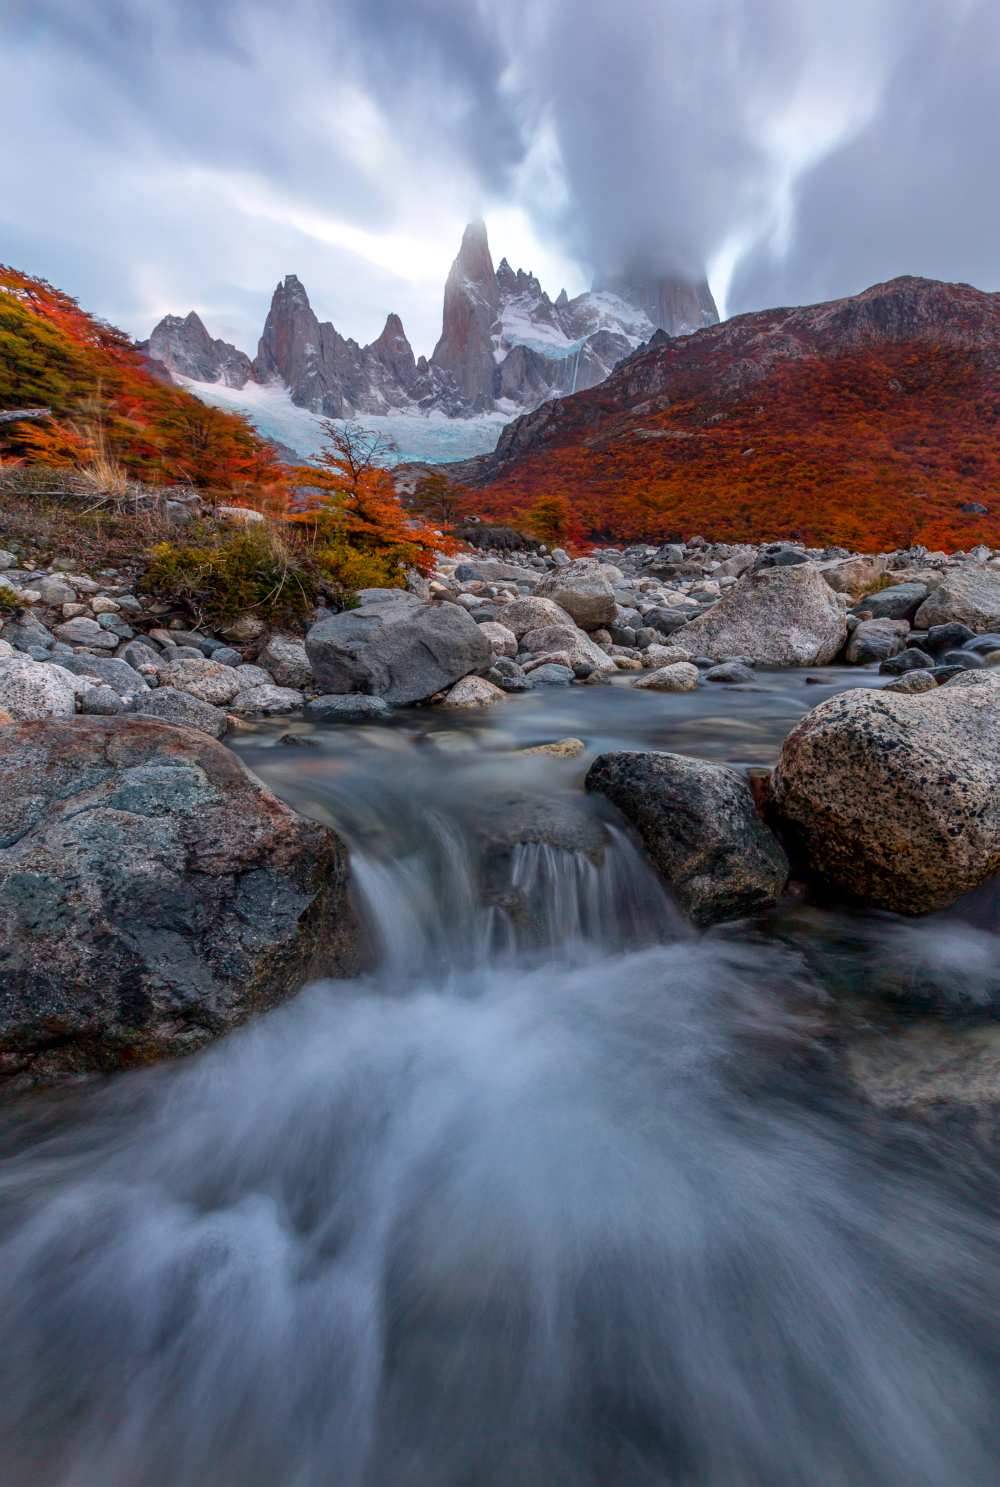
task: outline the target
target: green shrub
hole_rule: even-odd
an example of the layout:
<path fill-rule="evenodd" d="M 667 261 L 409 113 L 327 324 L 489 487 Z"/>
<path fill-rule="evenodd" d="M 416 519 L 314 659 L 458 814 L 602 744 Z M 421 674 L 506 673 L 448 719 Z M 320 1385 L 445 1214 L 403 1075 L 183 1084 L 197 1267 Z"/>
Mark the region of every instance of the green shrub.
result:
<path fill-rule="evenodd" d="M 0 585 L 0 616 L 14 614 L 21 606 L 18 596 L 11 589 L 4 585 Z"/>
<path fill-rule="evenodd" d="M 391 548 L 363 552 L 341 540 L 315 550 L 314 558 L 325 585 L 344 607 L 351 607 L 358 590 L 368 588 L 405 587 L 405 573 L 398 550 Z"/>
<path fill-rule="evenodd" d="M 230 532 L 217 533 L 184 543 L 162 542 L 152 548 L 143 586 L 148 592 L 189 612 L 197 621 L 213 625 L 225 624 L 247 613 L 254 613 L 271 623 L 292 623 L 304 620 L 319 596 L 320 575 L 310 555 L 270 524 L 260 523 Z"/>

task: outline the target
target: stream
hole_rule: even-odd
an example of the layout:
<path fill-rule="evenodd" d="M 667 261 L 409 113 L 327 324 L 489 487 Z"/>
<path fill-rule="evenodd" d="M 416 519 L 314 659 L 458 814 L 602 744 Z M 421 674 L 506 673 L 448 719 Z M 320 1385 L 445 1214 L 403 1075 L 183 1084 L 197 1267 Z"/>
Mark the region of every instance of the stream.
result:
<path fill-rule="evenodd" d="M 829 670 L 762 674 L 754 687 L 661 695 L 614 685 L 543 690 L 476 714 L 413 708 L 387 725 L 320 728 L 279 719 L 229 739 L 255 774 L 300 811 L 336 826 L 351 846 L 366 968 L 357 981 L 320 984 L 190 1060 L 27 1101 L 0 1112 L 0 1295 L 4 1364 L 0 1398 L 0 1484 L 7 1487 L 983 1487 L 1000 1484 L 999 1184 L 991 1151 L 959 1128 L 878 1113 L 845 1078 L 837 1042 L 863 1028 L 889 1040 L 915 1016 L 892 994 L 926 990 L 979 1035 L 1000 982 L 990 895 L 924 923 L 789 903 L 761 921 L 692 932 L 605 803 L 581 791 L 593 755 L 614 748 L 665 748 L 743 767 L 771 764 L 795 719 L 834 691 L 876 680 L 868 672 Z M 516 750 L 572 735 L 587 745 L 577 760 L 520 755 Z"/>

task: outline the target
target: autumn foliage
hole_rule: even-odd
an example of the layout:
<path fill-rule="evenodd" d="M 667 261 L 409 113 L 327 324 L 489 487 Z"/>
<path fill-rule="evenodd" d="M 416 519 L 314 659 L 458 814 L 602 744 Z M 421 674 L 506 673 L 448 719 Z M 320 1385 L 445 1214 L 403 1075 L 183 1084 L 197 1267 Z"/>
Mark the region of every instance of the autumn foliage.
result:
<path fill-rule="evenodd" d="M 0 408 L 39 406 L 52 408 L 52 419 L 3 425 L 3 452 L 54 466 L 83 466 L 97 457 L 118 463 L 129 477 L 153 484 L 190 484 L 211 497 L 253 505 L 283 504 L 287 490 L 284 472 L 275 454 L 243 418 L 212 408 L 182 389 L 154 378 L 141 353 L 123 333 L 85 313 L 73 299 L 41 280 L 0 265 Z"/>
<path fill-rule="evenodd" d="M 453 550 L 456 544 L 438 529 L 403 509 L 387 469 L 380 463 L 388 451 L 382 437 L 353 424 L 341 425 L 328 421 L 324 423 L 325 441 L 314 465 L 294 467 L 289 474 L 299 483 L 301 509 L 290 518 L 314 532 L 318 555 L 328 568 L 349 562 L 348 553 L 365 554 L 377 560 L 381 571 L 398 574 L 408 566 L 425 572 L 434 566 L 435 553 Z"/>
<path fill-rule="evenodd" d="M 491 519 L 534 527 L 541 503 L 566 503 L 590 540 L 655 541 L 687 538 L 697 533 L 722 541 L 797 539 L 811 545 L 841 545 L 858 550 L 880 550 L 921 543 L 932 549 L 966 549 L 979 543 L 1000 547 L 1000 345 L 954 345 L 914 339 L 826 354 L 778 357 L 741 383 L 719 352 L 725 326 L 658 353 L 666 370 L 658 393 L 630 387 L 626 371 L 591 390 L 560 401 L 541 439 L 506 464 L 485 462 L 479 509 Z M 703 365 L 690 372 L 696 341 L 708 348 Z M 653 378 L 657 353 L 647 353 L 642 372 Z"/>

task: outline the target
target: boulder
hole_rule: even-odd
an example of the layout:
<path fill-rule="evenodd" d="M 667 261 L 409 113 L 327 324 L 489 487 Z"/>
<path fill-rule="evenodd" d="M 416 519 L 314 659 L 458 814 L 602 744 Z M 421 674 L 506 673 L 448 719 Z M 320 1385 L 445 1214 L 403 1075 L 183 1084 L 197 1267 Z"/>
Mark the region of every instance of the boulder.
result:
<path fill-rule="evenodd" d="M 939 584 L 926 597 L 916 612 L 916 623 L 922 627 L 959 623 L 977 633 L 1000 628 L 1000 569 L 970 563 L 945 572 Z"/>
<path fill-rule="evenodd" d="M 86 646 L 101 650 L 112 651 L 116 649 L 121 638 L 92 619 L 84 617 L 77 617 L 59 624 L 55 629 L 55 637 L 69 644 Z"/>
<path fill-rule="evenodd" d="M 305 703 L 304 713 L 308 720 L 321 723 L 340 722 L 353 723 L 368 722 L 385 718 L 390 714 L 390 708 L 383 699 L 359 694 L 320 696 Z"/>
<path fill-rule="evenodd" d="M 704 671 L 705 679 L 711 682 L 732 685 L 744 685 L 755 681 L 755 672 L 743 662 L 733 660 L 710 667 Z"/>
<path fill-rule="evenodd" d="M 7 1092 L 96 1071 L 106 1072 L 189 1052 L 296 992 L 309 977 L 352 969 L 356 935 L 347 897 L 347 853 L 332 830 L 301 818 L 250 775 L 228 749 L 192 730 L 131 716 L 27 723 L 4 730 L 0 740 L 0 1077 Z"/>
<path fill-rule="evenodd" d="M 852 664 L 864 665 L 882 661 L 895 656 L 903 650 L 910 627 L 907 621 L 890 619 L 874 619 L 859 621 L 849 638 L 846 650 L 846 660 Z"/>
<path fill-rule="evenodd" d="M 696 666 L 687 662 L 678 662 L 638 677 L 631 685 L 638 689 L 645 689 L 664 692 L 680 692 L 696 690 L 699 685 L 699 672 Z"/>
<path fill-rule="evenodd" d="M 283 716 L 303 707 L 304 698 L 301 692 L 293 688 L 283 687 L 272 684 L 264 684 L 240 690 L 230 705 L 230 711 L 239 716 L 247 715 L 264 716 Z"/>
<path fill-rule="evenodd" d="M 819 570 L 829 586 L 837 592 L 846 594 L 854 601 L 862 598 L 865 590 L 880 580 L 885 570 L 885 558 L 856 556 L 849 558 L 821 564 Z"/>
<path fill-rule="evenodd" d="M 737 655 L 761 664 L 777 666 L 823 665 L 833 660 L 842 647 L 847 634 L 846 618 L 837 598 L 815 567 L 807 563 L 748 572 L 710 611 L 689 622 L 682 631 L 683 645 L 693 653 L 720 660 Z"/>
<path fill-rule="evenodd" d="M 324 619 L 309 629 L 305 646 L 319 688 L 330 693 L 360 692 L 381 697 L 393 705 L 423 701 L 465 676 L 488 668 L 491 660 L 491 647 L 481 628 L 462 607 L 449 603 L 423 603 L 406 594 L 406 602 L 378 600 Z"/>
<path fill-rule="evenodd" d="M 879 674 L 900 675 L 912 670 L 927 670 L 933 665 L 933 658 L 919 647 L 915 646 L 910 646 L 883 660 L 879 666 Z"/>
<path fill-rule="evenodd" d="M 873 619 L 885 619 L 912 620 L 928 594 L 928 587 L 924 582 L 914 581 L 895 584 L 867 595 L 856 603 L 855 608 L 859 613 L 865 613 Z"/>
<path fill-rule="evenodd" d="M 695 924 L 704 927 L 757 912 L 777 902 L 788 879 L 788 862 L 780 845 L 758 815 L 749 786 L 739 774 L 726 767 L 672 753 L 644 752 L 613 752 L 597 757 L 586 776 L 586 788 L 606 796 L 635 828 L 657 870 Z M 767 572 L 794 571 L 790 568 L 763 570 Z"/>
<path fill-rule="evenodd" d="M 25 721 L 52 718 L 70 718 L 75 714 L 77 690 L 76 678 L 57 665 L 33 660 L 26 656 L 13 655 L 0 659 L 0 706 L 16 720 Z"/>
<path fill-rule="evenodd" d="M 614 671 L 614 662 L 585 632 L 569 622 L 561 625 L 549 625 L 526 632 L 521 638 L 521 649 L 544 657 L 559 653 L 566 656 L 568 665 L 587 664 L 599 671 Z"/>
<path fill-rule="evenodd" d="M 504 624 L 499 622 L 483 622 L 480 628 L 488 643 L 493 657 L 501 656 L 512 657 L 516 656 L 518 645 L 517 638 L 513 631 Z"/>
<path fill-rule="evenodd" d="M 14 647 L 25 651 L 35 647 L 48 648 L 52 646 L 54 638 L 52 633 L 34 614 L 22 613 L 18 618 L 4 622 L 2 629 L 3 638 Z"/>
<path fill-rule="evenodd" d="M 216 739 L 221 738 L 228 730 L 229 722 L 225 712 L 186 693 L 169 686 L 161 686 L 142 698 L 135 710 L 135 716 L 152 718 L 169 724 L 193 728 Z"/>
<path fill-rule="evenodd" d="M 529 631 L 550 626 L 573 626 L 574 622 L 569 614 L 551 599 L 528 595 L 505 604 L 500 611 L 500 622 L 519 638 Z"/>
<path fill-rule="evenodd" d="M 239 670 L 203 657 L 170 661 L 162 670 L 161 677 L 163 685 L 175 688 L 214 706 L 223 706 L 231 702 L 241 689 Z"/>
<path fill-rule="evenodd" d="M 126 710 L 126 705 L 122 697 L 108 684 L 101 684 L 91 687 L 79 697 L 79 710 L 82 714 L 97 716 L 116 716 Z"/>
<path fill-rule="evenodd" d="M 61 576 L 55 575 L 38 578 L 33 585 L 39 593 L 41 603 L 50 606 L 60 606 L 67 603 L 74 603 L 77 599 L 77 592 L 71 583 Z"/>
<path fill-rule="evenodd" d="M 856 688 L 823 702 L 803 719 L 785 741 L 774 777 L 774 806 L 797 842 L 810 873 L 839 893 L 887 909 L 913 915 L 944 906 L 1000 869 L 1000 678 L 990 671 L 961 673 L 945 685 L 917 696 Z"/>
<path fill-rule="evenodd" d="M 561 686 L 571 684 L 575 679 L 575 674 L 571 668 L 557 663 L 544 662 L 531 672 L 530 681 L 531 686 Z"/>
<path fill-rule="evenodd" d="M 572 562 L 548 575 L 537 585 L 536 596 L 550 599 L 570 615 L 574 622 L 585 630 L 594 630 L 614 621 L 617 607 L 611 580 L 607 568 L 593 561 L 584 559 Z"/>
<path fill-rule="evenodd" d="M 648 667 L 659 668 L 682 662 L 691 662 L 694 658 L 691 652 L 682 647 L 665 645 L 654 642 L 646 647 L 643 653 L 643 662 Z"/>
<path fill-rule="evenodd" d="M 303 640 L 285 634 L 273 634 L 258 655 L 258 664 L 268 671 L 278 686 L 301 690 L 311 685 L 313 676 Z"/>
<path fill-rule="evenodd" d="M 456 708 L 473 708 L 491 705 L 508 700 L 505 691 L 484 678 L 476 676 L 469 676 L 456 683 L 448 692 L 444 700 L 444 706 Z"/>
<path fill-rule="evenodd" d="M 74 654 L 59 663 L 67 670 L 78 676 L 94 676 L 103 684 L 109 686 L 122 698 L 145 696 L 149 690 L 146 680 L 123 658 Z"/>

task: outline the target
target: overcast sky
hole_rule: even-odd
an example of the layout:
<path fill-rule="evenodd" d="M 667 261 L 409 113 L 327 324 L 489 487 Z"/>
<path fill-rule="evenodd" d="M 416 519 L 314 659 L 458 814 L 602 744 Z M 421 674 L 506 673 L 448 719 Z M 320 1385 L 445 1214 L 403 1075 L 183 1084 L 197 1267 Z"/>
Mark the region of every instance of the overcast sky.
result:
<path fill-rule="evenodd" d="M 274 282 L 288 271 L 300 275 L 318 313 L 363 342 L 376 336 L 389 309 L 399 313 L 417 351 L 430 352 L 440 328 L 441 285 L 467 219 L 485 215 L 494 255 L 533 269 L 553 295 L 635 262 L 695 274 L 703 268 L 727 311 L 828 298 L 907 271 L 1000 289 L 1000 0 L 488 0 L 0 0 L 0 260 L 45 276 L 139 337 L 165 312 L 198 309 L 212 332 L 253 351 Z"/>

